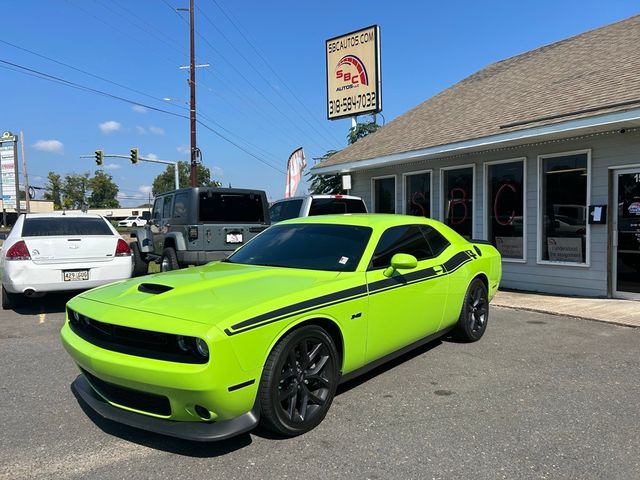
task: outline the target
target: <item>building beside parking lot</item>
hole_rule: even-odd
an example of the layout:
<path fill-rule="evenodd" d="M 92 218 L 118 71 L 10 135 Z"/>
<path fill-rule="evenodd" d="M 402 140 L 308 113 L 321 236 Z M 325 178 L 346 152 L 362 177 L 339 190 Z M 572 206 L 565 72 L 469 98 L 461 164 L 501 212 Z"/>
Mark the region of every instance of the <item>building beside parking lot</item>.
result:
<path fill-rule="evenodd" d="M 503 255 L 503 287 L 562 294 L 640 299 L 640 49 L 640 15 L 521 54 L 484 68 L 419 105 L 363 139 L 316 165 L 311 173 L 351 175 L 351 194 L 364 197 L 370 211 L 422 215 L 441 220 L 466 237 L 489 240 Z"/>

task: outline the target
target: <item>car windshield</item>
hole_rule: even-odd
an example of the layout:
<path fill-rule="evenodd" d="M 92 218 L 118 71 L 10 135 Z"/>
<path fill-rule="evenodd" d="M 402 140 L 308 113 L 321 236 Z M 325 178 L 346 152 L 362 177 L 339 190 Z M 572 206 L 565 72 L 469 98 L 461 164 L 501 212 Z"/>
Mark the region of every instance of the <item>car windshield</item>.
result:
<path fill-rule="evenodd" d="M 113 232 L 102 218 L 92 217 L 67 217 L 62 216 L 56 217 L 25 218 L 22 234 L 23 237 L 56 236 L 104 235 L 113 235 Z"/>
<path fill-rule="evenodd" d="M 359 263 L 372 232 L 372 228 L 349 225 L 319 224 L 296 224 L 280 225 L 270 227 L 228 258 L 226 262 L 253 265 L 260 265 L 304 269 L 334 271 L 354 271 Z"/>

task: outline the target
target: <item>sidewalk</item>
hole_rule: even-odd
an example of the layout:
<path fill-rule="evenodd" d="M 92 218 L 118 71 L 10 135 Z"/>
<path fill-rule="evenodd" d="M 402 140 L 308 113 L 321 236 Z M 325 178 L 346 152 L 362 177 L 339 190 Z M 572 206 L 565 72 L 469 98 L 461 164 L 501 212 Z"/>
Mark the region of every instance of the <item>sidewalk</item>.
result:
<path fill-rule="evenodd" d="M 499 291 L 491 302 L 492 306 L 503 307 L 586 319 L 620 325 L 640 328 L 640 302 L 627 300 L 611 299 L 568 297 L 530 293 L 506 291 Z"/>

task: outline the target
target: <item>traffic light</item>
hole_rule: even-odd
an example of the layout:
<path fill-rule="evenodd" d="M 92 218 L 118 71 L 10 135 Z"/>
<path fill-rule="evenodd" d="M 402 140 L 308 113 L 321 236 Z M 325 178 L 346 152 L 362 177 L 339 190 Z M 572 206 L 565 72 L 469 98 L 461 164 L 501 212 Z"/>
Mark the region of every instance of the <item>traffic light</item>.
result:
<path fill-rule="evenodd" d="M 130 151 L 130 159 L 132 163 L 133 164 L 137 164 L 139 160 L 139 149 L 137 148 L 132 148 Z"/>
<path fill-rule="evenodd" d="M 95 153 L 95 159 L 96 163 L 98 166 L 102 166 L 103 164 L 103 151 L 101 150 L 96 150 Z"/>

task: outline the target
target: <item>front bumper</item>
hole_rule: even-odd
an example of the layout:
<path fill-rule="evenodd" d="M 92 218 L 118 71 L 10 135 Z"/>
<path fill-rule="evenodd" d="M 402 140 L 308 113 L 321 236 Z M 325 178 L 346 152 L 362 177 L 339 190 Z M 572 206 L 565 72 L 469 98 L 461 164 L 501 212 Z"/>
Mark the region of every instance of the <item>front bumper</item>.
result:
<path fill-rule="evenodd" d="M 259 421 L 259 407 L 257 403 L 251 411 L 232 419 L 216 422 L 182 422 L 152 417 L 120 409 L 107 403 L 91 386 L 84 375 L 79 375 L 71 385 L 72 391 L 94 411 L 104 418 L 133 427 L 160 434 L 188 440 L 205 442 L 223 440 L 249 431 L 256 427 Z"/>
<path fill-rule="evenodd" d="M 81 375 L 101 400 L 91 402 L 86 395 L 80 395 L 95 410 L 105 417 L 134 426 L 186 438 L 183 432 L 193 430 L 195 435 L 203 440 L 221 438 L 228 432 L 252 428 L 258 417 L 252 413 L 257 401 L 257 390 L 261 368 L 246 370 L 242 368 L 229 341 L 221 333 L 207 325 L 83 299 L 77 296 L 68 304 L 70 308 L 92 318 L 98 317 L 106 323 L 136 327 L 140 329 L 203 338 L 208 344 L 212 355 L 206 365 L 156 359 L 139 355 L 134 352 L 123 353 L 96 345 L 76 334 L 67 320 L 61 331 L 61 340 L 64 347 L 85 375 Z M 133 396 L 121 396 L 117 389 L 133 391 Z M 198 408 L 208 411 L 208 417 L 198 413 Z M 116 391 L 110 390 L 108 385 L 115 387 Z"/>

